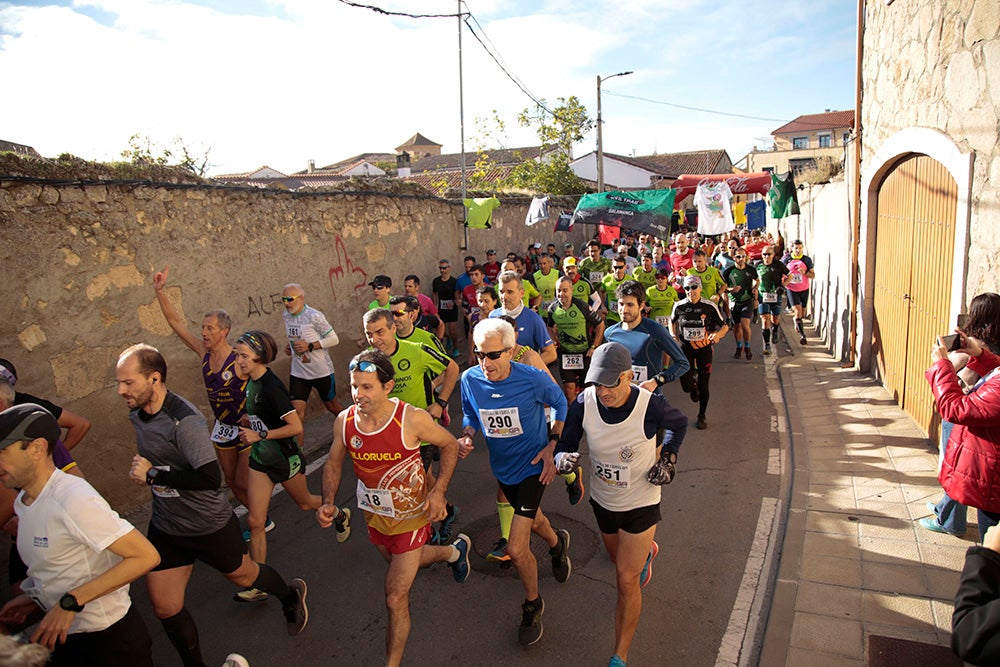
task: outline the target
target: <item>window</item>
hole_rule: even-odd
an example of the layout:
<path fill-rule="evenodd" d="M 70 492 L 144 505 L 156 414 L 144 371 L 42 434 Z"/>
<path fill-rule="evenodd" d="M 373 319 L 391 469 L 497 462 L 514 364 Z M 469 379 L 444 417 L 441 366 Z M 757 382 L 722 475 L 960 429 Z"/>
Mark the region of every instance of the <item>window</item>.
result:
<path fill-rule="evenodd" d="M 796 176 L 805 170 L 816 169 L 816 162 L 815 158 L 805 158 L 803 159 L 795 159 L 789 160 L 789 170 L 792 171 Z"/>
<path fill-rule="evenodd" d="M 832 146 L 832 134 L 818 134 L 818 143 L 820 148 L 828 148 Z"/>
<path fill-rule="evenodd" d="M 763 173 L 764 172 L 771 173 L 774 173 L 775 167 L 771 166 L 766 166 L 762 168 Z"/>
<path fill-rule="evenodd" d="M 850 132 L 844 132 L 842 136 L 842 141 L 844 146 L 848 145 L 850 141 Z"/>
<path fill-rule="evenodd" d="M 792 145 L 793 149 L 807 149 L 809 146 L 809 137 L 795 137 L 792 141 Z"/>

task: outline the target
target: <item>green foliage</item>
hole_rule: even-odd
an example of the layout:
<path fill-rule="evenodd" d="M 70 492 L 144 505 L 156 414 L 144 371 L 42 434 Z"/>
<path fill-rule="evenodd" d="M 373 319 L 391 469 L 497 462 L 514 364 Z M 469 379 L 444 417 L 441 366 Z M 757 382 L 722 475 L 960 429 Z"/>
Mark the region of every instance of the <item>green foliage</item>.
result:
<path fill-rule="evenodd" d="M 177 167 L 198 176 L 204 176 L 209 166 L 209 148 L 202 153 L 196 154 L 191 151 L 181 138 L 175 138 L 169 146 L 161 148 L 155 145 L 149 137 L 136 133 L 130 137 L 127 150 L 122 151 L 121 156 L 134 165 L 148 165 L 171 166 Z"/>

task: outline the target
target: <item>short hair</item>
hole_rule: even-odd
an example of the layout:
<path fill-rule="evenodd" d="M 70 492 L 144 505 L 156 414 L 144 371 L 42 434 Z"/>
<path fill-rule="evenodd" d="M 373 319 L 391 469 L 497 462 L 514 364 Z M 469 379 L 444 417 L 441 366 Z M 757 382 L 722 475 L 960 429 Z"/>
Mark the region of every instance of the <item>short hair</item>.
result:
<path fill-rule="evenodd" d="M 470 273 L 478 271 L 479 272 L 485 274 L 484 267 L 480 264 L 474 264 L 473 266 L 469 268 L 468 272 Z"/>
<path fill-rule="evenodd" d="M 464 257 L 463 262 L 472 260 L 470 261 L 476 262 L 476 260 L 475 256 L 469 255 L 468 255 Z"/>
<path fill-rule="evenodd" d="M 6 379 L 0 379 L 0 411 L 4 410 L 13 406 L 16 394 L 13 386 Z"/>
<path fill-rule="evenodd" d="M 275 340 L 269 333 L 259 330 L 249 330 L 240 335 L 236 342 L 246 345 L 257 357 L 257 361 L 263 365 L 267 365 L 273 361 L 277 355 L 277 345 Z"/>
<path fill-rule="evenodd" d="M 552 259 L 551 254 L 550 256 L 547 252 L 545 253 L 541 253 L 539 256 L 539 260 L 544 259 Z"/>
<path fill-rule="evenodd" d="M 204 314 L 204 318 L 212 317 L 216 318 L 217 323 L 221 329 L 229 331 L 232 327 L 232 319 L 226 310 L 222 309 L 215 309 L 208 311 Z"/>
<path fill-rule="evenodd" d="M 385 321 L 387 328 L 395 327 L 392 314 L 390 310 L 385 308 L 377 308 L 366 311 L 363 317 L 363 324 L 366 329 L 371 324 L 377 320 L 382 319 Z"/>
<path fill-rule="evenodd" d="M 563 275 L 565 276 L 561 276 L 557 279 L 556 283 L 557 287 L 560 283 L 567 282 L 568 282 L 572 287 L 573 283 L 572 279 L 567 276 Z"/>
<path fill-rule="evenodd" d="M 635 297 L 639 305 L 646 303 L 646 293 L 645 289 L 638 281 L 628 280 L 620 284 L 616 290 L 616 296 L 618 301 L 627 296 Z"/>
<path fill-rule="evenodd" d="M 497 282 L 501 284 L 509 282 L 516 282 L 518 286 L 523 288 L 522 279 L 515 271 L 502 271 L 497 277 Z"/>
<path fill-rule="evenodd" d="M 389 304 L 394 305 L 404 304 L 410 311 L 420 310 L 420 306 L 419 301 L 416 297 L 407 295 L 394 295 L 390 297 Z"/>
<path fill-rule="evenodd" d="M 600 242 L 596 240 L 591 240 L 586 244 L 588 248 L 594 246 L 595 246 L 599 249 L 602 247 Z"/>
<path fill-rule="evenodd" d="M 409 280 L 413 281 L 415 285 L 420 285 L 420 278 L 415 274 L 409 274 L 404 277 L 404 282 Z"/>
<path fill-rule="evenodd" d="M 156 348 L 144 343 L 140 343 L 131 346 L 122 352 L 118 359 L 117 365 L 121 365 L 124 361 L 130 357 L 135 356 L 139 366 L 139 371 L 143 376 L 148 378 L 152 373 L 156 372 L 160 373 L 162 383 L 167 381 L 167 366 L 165 360 L 160 352 Z"/>
<path fill-rule="evenodd" d="M 493 285 L 484 284 L 476 289 L 476 294 L 481 295 L 490 294 L 493 298 L 493 299 L 498 301 L 499 299 L 494 287 Z"/>
<path fill-rule="evenodd" d="M 296 283 L 289 283 L 284 286 L 283 290 L 288 289 L 296 290 L 300 292 L 304 295 L 304 290 L 300 284 Z"/>
<path fill-rule="evenodd" d="M 361 352 L 354 357 L 349 364 L 349 369 L 353 372 L 360 370 L 356 367 L 363 362 L 372 362 L 376 367 L 376 373 L 380 383 L 384 385 L 395 378 L 395 369 L 390 357 L 383 352 L 373 348 Z"/>
<path fill-rule="evenodd" d="M 696 250 L 695 249 L 694 255 L 695 257 L 699 256 L 703 256 L 707 257 L 707 253 L 702 249 L 700 248 Z"/>
<path fill-rule="evenodd" d="M 445 258 L 441 258 L 438 263 L 441 264 L 446 264 L 450 267 L 451 261 Z"/>
<path fill-rule="evenodd" d="M 803 243 L 801 239 L 794 239 L 796 240 L 792 241 L 792 245 L 803 245 Z"/>
<path fill-rule="evenodd" d="M 644 252 L 640 254 L 642 259 L 648 258 L 651 259 L 653 258 L 652 253 L 648 252 Z"/>
<path fill-rule="evenodd" d="M 514 327 L 507 322 L 499 318 L 487 318 L 479 321 L 473 330 L 473 339 L 477 348 L 484 342 L 487 337 L 498 335 L 501 337 L 501 344 L 506 348 L 512 349 L 516 344 L 516 337 Z"/>
<path fill-rule="evenodd" d="M 627 264 L 626 255 L 621 254 L 617 254 L 613 259 L 613 262 L 620 262 L 626 265 L 626 269 L 627 268 Z"/>

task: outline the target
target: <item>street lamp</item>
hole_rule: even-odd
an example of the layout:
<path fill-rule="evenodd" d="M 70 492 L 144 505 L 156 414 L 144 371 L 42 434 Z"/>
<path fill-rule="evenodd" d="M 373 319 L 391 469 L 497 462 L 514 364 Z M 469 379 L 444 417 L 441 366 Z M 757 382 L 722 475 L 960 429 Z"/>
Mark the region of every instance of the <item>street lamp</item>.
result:
<path fill-rule="evenodd" d="M 597 166 L 598 188 L 599 193 L 604 191 L 604 176 L 603 153 L 602 130 L 601 99 L 601 82 L 615 77 L 630 75 L 634 71 L 626 71 L 603 77 L 597 75 Z"/>

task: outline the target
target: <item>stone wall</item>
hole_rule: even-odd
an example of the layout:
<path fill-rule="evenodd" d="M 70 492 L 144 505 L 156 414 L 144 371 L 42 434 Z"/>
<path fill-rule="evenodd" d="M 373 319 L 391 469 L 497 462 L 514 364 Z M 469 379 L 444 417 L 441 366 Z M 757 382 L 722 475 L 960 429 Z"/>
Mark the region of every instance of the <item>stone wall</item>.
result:
<path fill-rule="evenodd" d="M 248 328 L 262 328 L 283 339 L 279 296 L 285 282 L 302 283 L 309 303 L 325 312 L 342 341 L 333 351 L 341 400 L 348 400 L 346 364 L 363 336 L 361 317 L 373 294 L 367 284 L 375 274 L 388 274 L 400 288 L 404 274 L 420 274 L 427 293 L 440 257 L 448 257 L 460 268 L 463 250 L 462 205 L 435 197 L 398 194 L 295 193 L 186 184 L 143 184 L 9 180 L 0 176 L 0 228 L 5 288 L 0 304 L 0 331 L 5 344 L 0 354 L 14 362 L 20 374 L 18 388 L 49 399 L 93 421 L 93 430 L 74 452 L 91 481 L 117 508 L 125 510 L 148 496 L 125 480 L 135 441 L 122 400 L 116 394 L 114 367 L 118 353 L 132 343 L 145 342 L 160 348 L 169 363 L 168 385 L 209 412 L 196 357 L 173 335 L 159 311 L 151 285 L 151 273 L 169 264 L 168 294 L 193 329 L 198 329 L 203 311 L 222 307 L 235 319 L 231 340 Z M 530 228 L 523 225 L 529 199 L 507 201 L 496 211 L 493 230 L 469 230 L 471 252 L 482 258 L 487 247 L 524 251 L 528 243 L 553 241 L 552 220 Z M 594 230 L 582 228 L 558 237 L 578 244 Z M 283 355 L 273 366 L 279 377 L 287 377 L 288 361 Z M 310 414 L 321 408 L 314 396 Z"/>

